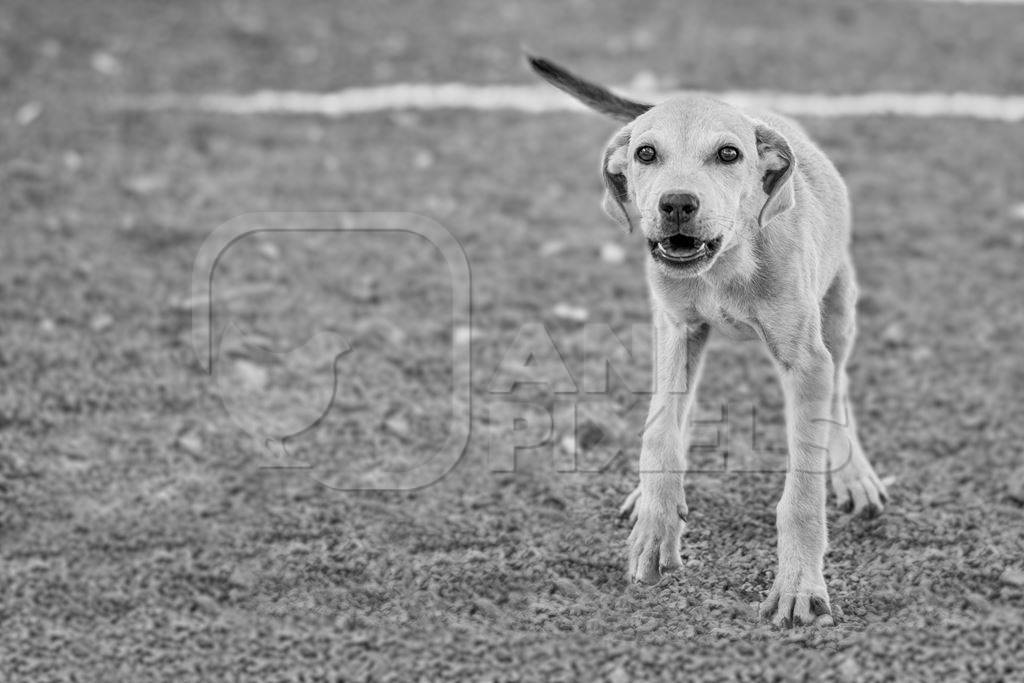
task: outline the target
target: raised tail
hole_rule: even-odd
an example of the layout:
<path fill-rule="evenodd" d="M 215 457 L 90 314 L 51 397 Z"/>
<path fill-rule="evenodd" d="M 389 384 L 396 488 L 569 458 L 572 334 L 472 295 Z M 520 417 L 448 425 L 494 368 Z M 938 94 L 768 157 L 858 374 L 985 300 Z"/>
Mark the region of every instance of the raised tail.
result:
<path fill-rule="evenodd" d="M 631 121 L 651 108 L 653 105 L 634 101 L 618 96 L 603 86 L 584 80 L 560 66 L 544 58 L 524 53 L 530 66 L 541 78 L 576 98 L 589 107 L 599 112 L 621 121 Z"/>

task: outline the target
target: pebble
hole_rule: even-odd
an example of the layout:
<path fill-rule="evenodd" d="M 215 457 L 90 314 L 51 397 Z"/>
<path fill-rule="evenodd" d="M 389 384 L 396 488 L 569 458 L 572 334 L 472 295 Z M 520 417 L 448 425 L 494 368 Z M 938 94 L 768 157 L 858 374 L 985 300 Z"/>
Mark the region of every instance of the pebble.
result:
<path fill-rule="evenodd" d="M 658 90 L 659 85 L 659 81 L 656 75 L 652 71 L 645 70 L 637 73 L 633 78 L 630 84 L 630 89 L 645 92 L 653 92 Z"/>
<path fill-rule="evenodd" d="M 202 454 L 203 447 L 203 443 L 200 435 L 192 430 L 178 437 L 177 444 L 180 448 L 190 455 L 197 456 Z"/>
<path fill-rule="evenodd" d="M 167 187 L 167 181 L 164 177 L 153 174 L 141 175 L 125 180 L 122 184 L 123 189 L 129 194 L 141 197 L 148 197 Z"/>
<path fill-rule="evenodd" d="M 544 243 L 540 247 L 539 252 L 541 256 L 546 258 L 556 256 L 564 252 L 567 246 L 563 241 L 549 241 Z"/>
<path fill-rule="evenodd" d="M 564 578 L 558 578 L 553 581 L 556 591 L 570 598 L 576 598 L 580 597 L 581 593 L 580 589 L 571 580 Z"/>
<path fill-rule="evenodd" d="M 603 261 L 610 264 L 622 264 L 626 259 L 626 251 L 618 244 L 609 242 L 601 245 L 600 256 Z"/>
<path fill-rule="evenodd" d="M 453 331 L 453 343 L 457 346 L 468 346 L 472 340 L 473 334 L 472 328 L 468 326 L 458 326 Z"/>
<path fill-rule="evenodd" d="M 102 332 L 108 329 L 113 325 L 114 321 L 113 317 L 105 312 L 101 312 L 92 317 L 89 325 L 91 330 L 94 332 Z"/>
<path fill-rule="evenodd" d="M 839 664 L 838 673 L 841 681 L 856 681 L 861 679 L 861 668 L 852 657 L 848 657 Z"/>
<path fill-rule="evenodd" d="M 628 683 L 633 680 L 621 665 L 618 665 L 615 669 L 608 674 L 608 679 L 609 683 Z"/>
<path fill-rule="evenodd" d="M 431 168 L 435 162 L 435 156 L 428 150 L 420 150 L 413 156 L 413 163 L 416 168 L 420 170 L 425 170 Z"/>
<path fill-rule="evenodd" d="M 280 258 L 280 250 L 277 245 L 271 242 L 261 242 L 259 245 L 258 250 L 261 255 L 268 260 L 275 261 Z"/>
<path fill-rule="evenodd" d="M 567 320 L 575 322 L 583 322 L 587 320 L 589 316 L 589 311 L 585 308 L 562 302 L 557 304 L 553 307 L 552 312 L 556 317 L 563 320 Z"/>
<path fill-rule="evenodd" d="M 410 426 L 405 417 L 395 414 L 385 420 L 384 426 L 387 431 L 405 440 L 410 434 Z"/>
<path fill-rule="evenodd" d="M 42 105 L 36 101 L 31 101 L 21 106 L 17 111 L 15 118 L 18 124 L 22 126 L 29 125 L 39 118 L 42 112 Z"/>
<path fill-rule="evenodd" d="M 265 387 L 269 378 L 266 369 L 248 360 L 240 359 L 235 362 L 233 368 L 235 376 L 244 384 L 246 389 L 260 389 Z"/>
<path fill-rule="evenodd" d="M 881 337 L 882 341 L 889 347 L 900 346 L 906 341 L 907 335 L 904 326 L 898 322 L 893 322 L 886 326 L 882 332 Z"/>
<path fill-rule="evenodd" d="M 1024 587 L 1024 570 L 1012 567 L 1009 567 L 1004 570 L 1000 576 L 1000 581 L 1004 584 L 1016 587 Z"/>
<path fill-rule="evenodd" d="M 114 56 L 106 52 L 100 51 L 93 54 L 90 62 L 93 69 L 97 72 L 106 76 L 112 76 L 118 74 L 121 70 L 121 64 Z"/>
<path fill-rule="evenodd" d="M 62 160 L 64 165 L 67 170 L 73 173 L 81 169 L 84 162 L 81 154 L 74 150 L 69 149 L 64 152 L 62 156 Z"/>

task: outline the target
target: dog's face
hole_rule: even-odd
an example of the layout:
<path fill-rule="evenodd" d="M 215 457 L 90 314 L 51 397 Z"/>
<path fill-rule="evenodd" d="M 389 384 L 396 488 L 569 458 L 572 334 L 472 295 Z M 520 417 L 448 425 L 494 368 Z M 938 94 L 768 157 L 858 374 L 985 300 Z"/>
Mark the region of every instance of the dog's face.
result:
<path fill-rule="evenodd" d="M 606 188 L 604 208 L 611 216 L 632 230 L 637 224 L 647 239 L 652 257 L 662 269 L 681 276 L 695 276 L 710 269 L 720 254 L 750 238 L 752 234 L 792 206 L 793 194 L 791 177 L 795 160 L 785 139 L 767 126 L 752 119 L 730 106 L 703 96 L 673 99 L 651 108 L 617 132 L 603 154 L 603 172 Z"/>

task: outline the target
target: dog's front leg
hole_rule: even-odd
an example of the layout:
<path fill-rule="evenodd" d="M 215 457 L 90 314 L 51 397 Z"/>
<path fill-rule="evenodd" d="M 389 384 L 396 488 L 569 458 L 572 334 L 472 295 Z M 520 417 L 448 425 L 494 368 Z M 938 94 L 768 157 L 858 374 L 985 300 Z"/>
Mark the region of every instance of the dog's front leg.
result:
<path fill-rule="evenodd" d="M 819 325 L 814 324 L 805 329 L 802 338 L 783 339 L 774 344 L 769 339 L 769 347 L 779 366 L 785 396 L 789 460 L 783 493 L 777 508 L 778 550 L 778 570 L 767 598 L 760 608 L 761 617 L 779 626 L 798 624 L 833 624 L 823 569 L 827 540 L 825 503 L 829 434 L 831 423 L 830 403 L 833 387 L 834 368 L 833 361 L 822 340 Z"/>
<path fill-rule="evenodd" d="M 649 414 L 643 432 L 639 465 L 640 484 L 627 500 L 621 511 L 635 522 L 629 539 L 629 575 L 634 582 L 656 583 L 663 572 L 673 571 L 681 566 L 680 540 L 687 511 L 683 482 L 685 470 L 686 443 L 684 433 L 694 398 L 709 330 L 706 323 L 684 328 L 672 322 L 664 313 L 655 312 L 654 387 Z"/>

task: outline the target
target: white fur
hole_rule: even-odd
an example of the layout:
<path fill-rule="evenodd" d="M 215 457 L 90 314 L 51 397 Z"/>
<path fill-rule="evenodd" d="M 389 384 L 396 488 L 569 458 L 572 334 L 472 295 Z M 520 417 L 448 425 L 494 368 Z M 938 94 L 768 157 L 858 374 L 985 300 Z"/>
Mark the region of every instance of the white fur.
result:
<path fill-rule="evenodd" d="M 886 493 L 859 446 L 847 390 L 846 363 L 855 333 L 856 282 L 849 251 L 850 215 L 846 186 L 833 165 L 796 122 L 769 112 L 746 112 L 706 96 L 691 95 L 669 99 L 630 120 L 633 103 L 601 99 L 600 88 L 544 61 L 537 72 L 570 94 L 581 89 L 588 104 L 628 122 L 612 137 L 601 159 L 606 188 L 603 205 L 612 218 L 656 243 L 681 230 L 659 216 L 659 202 L 667 193 L 684 192 L 698 195 L 701 207 L 685 231 L 704 240 L 721 239 L 721 247 L 712 258 L 684 270 L 649 256 L 647 271 L 653 309 L 657 382 L 641 444 L 640 483 L 621 509 L 635 522 L 630 536 L 629 573 L 633 581 L 656 582 L 664 572 L 680 568 L 680 536 L 687 510 L 683 485 L 688 424 L 708 335 L 715 329 L 735 338 L 760 338 L 777 365 L 786 400 L 789 465 L 777 510 L 778 570 L 760 614 L 780 625 L 832 622 L 823 568 L 827 540 L 825 506 L 827 473 L 841 505 L 880 512 Z M 724 143 L 740 149 L 743 158 L 733 164 L 721 163 L 715 153 Z M 655 146 L 658 160 L 645 165 L 635 158 L 638 146 Z"/>

